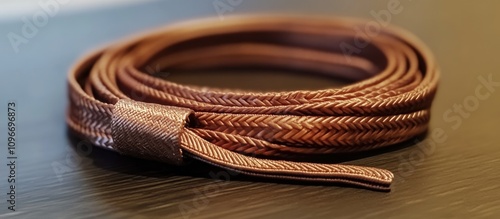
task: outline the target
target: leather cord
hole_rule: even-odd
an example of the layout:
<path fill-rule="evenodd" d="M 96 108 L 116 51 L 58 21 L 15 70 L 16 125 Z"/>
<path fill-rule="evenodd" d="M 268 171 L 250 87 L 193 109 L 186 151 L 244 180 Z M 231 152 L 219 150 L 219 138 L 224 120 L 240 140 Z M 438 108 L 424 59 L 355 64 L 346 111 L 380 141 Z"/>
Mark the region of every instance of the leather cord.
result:
<path fill-rule="evenodd" d="M 377 33 L 364 28 L 367 22 L 362 20 L 283 17 L 275 16 L 242 16 L 221 21 L 208 19 L 173 25 L 108 47 L 85 57 L 69 73 L 70 105 L 67 118 L 68 125 L 73 132 L 96 145 L 124 154 L 181 165 L 187 156 L 227 169 L 254 176 L 305 181 L 345 183 L 380 190 L 389 190 L 394 176 L 389 170 L 348 165 L 299 162 L 294 161 L 295 157 L 366 151 L 403 142 L 425 132 L 428 127 L 430 108 L 438 84 L 438 70 L 431 53 L 421 41 L 406 31 L 392 27 L 382 28 Z M 148 74 L 146 69 L 153 65 L 165 70 L 198 70 L 236 68 L 268 68 L 321 74 L 358 81 L 345 87 L 312 91 L 305 90 L 284 92 L 254 92 L 181 85 Z"/>

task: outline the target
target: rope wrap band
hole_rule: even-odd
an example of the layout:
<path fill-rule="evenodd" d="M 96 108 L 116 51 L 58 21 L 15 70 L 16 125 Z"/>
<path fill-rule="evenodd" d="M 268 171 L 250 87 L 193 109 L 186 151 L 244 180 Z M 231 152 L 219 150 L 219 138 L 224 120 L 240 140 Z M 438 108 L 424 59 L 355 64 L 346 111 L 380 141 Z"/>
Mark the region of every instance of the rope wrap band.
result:
<path fill-rule="evenodd" d="M 177 165 L 181 165 L 183 161 L 180 145 L 180 135 L 192 110 L 183 108 L 161 105 L 121 99 L 114 106 L 113 114 L 111 123 L 112 137 L 114 141 L 113 147 L 120 153 L 138 157 L 156 160 Z"/>

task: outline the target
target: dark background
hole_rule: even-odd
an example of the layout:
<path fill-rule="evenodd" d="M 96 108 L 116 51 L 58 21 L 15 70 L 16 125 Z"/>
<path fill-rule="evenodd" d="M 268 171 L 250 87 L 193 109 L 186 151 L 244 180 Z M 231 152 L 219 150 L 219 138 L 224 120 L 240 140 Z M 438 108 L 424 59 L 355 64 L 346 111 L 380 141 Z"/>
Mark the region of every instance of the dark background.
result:
<path fill-rule="evenodd" d="M 496 1 L 433 1 L 399 0 L 404 11 L 391 17 L 391 24 L 400 26 L 416 34 L 432 49 L 441 68 L 442 76 L 440 87 L 432 109 L 431 134 L 419 144 L 370 157 L 354 160 L 349 163 L 390 169 L 397 175 L 391 193 L 385 193 L 347 187 L 280 184 L 233 176 L 228 182 L 211 179 L 208 173 L 222 171 L 196 162 L 182 168 L 124 157 L 96 148 L 86 148 L 88 153 L 78 153 L 77 146 L 82 144 L 68 136 L 64 119 L 67 102 L 66 77 L 68 69 L 84 53 L 103 45 L 145 30 L 192 18 L 218 16 L 212 1 L 179 1 L 150 2 L 90 10 L 65 11 L 64 6 L 25 44 L 20 45 L 17 54 L 8 39 L 9 32 L 20 34 L 24 17 L 30 18 L 39 8 L 32 13 L 0 19 L 0 198 L 0 218 L 288 218 L 469 218 L 473 217 L 496 218 L 500 215 L 500 174 L 498 170 L 500 159 L 497 136 L 500 125 L 499 113 L 500 87 L 480 90 L 489 97 L 479 99 L 475 89 L 482 85 L 480 77 L 500 82 L 499 37 L 500 3 Z M 371 20 L 375 20 L 370 11 L 386 10 L 389 0 L 367 1 L 244 0 L 222 15 L 227 20 L 231 15 L 253 13 L 275 13 L 362 17 Z M 293 76 L 269 72 L 247 72 L 242 74 L 212 73 L 208 74 L 169 74 L 167 79 L 181 83 L 262 90 L 316 89 L 341 85 L 345 82 L 310 76 Z M 7 113 L 8 101 L 15 101 L 17 106 L 17 155 L 16 212 L 7 211 Z M 453 111 L 458 104 L 472 105 L 462 115 Z M 444 138 L 437 142 L 432 133 L 437 130 L 443 132 Z"/>

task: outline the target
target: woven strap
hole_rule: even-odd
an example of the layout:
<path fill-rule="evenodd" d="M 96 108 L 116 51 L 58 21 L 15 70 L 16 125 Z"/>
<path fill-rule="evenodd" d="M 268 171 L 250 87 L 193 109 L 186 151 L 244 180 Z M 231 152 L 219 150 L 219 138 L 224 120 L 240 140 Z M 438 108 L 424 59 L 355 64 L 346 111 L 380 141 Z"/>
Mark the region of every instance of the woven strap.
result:
<path fill-rule="evenodd" d="M 192 111 L 186 108 L 182 108 L 122 99 L 115 104 L 112 116 L 111 129 L 111 136 L 114 141 L 114 148 L 121 153 L 138 157 L 166 162 L 179 165 L 183 162 L 181 149 L 180 145 L 181 141 L 181 134 L 188 118 Z"/>
<path fill-rule="evenodd" d="M 175 25 L 125 41 L 85 57 L 71 71 L 69 77 L 70 104 L 67 122 L 73 132 L 97 145 L 129 155 L 179 164 L 189 157 L 249 175 L 292 180 L 345 183 L 381 190 L 389 190 L 393 174 L 387 170 L 349 165 L 296 162 L 294 160 L 308 156 L 366 151 L 403 142 L 427 131 L 430 114 L 429 110 L 437 88 L 438 70 L 431 53 L 416 37 L 402 30 L 390 27 L 381 29 L 365 28 L 366 21 L 339 19 L 308 19 L 285 17 L 244 17 L 228 18 L 223 22 L 210 19 Z M 151 67 L 162 71 L 207 70 L 234 68 L 268 68 L 320 74 L 358 81 L 342 88 L 311 91 L 270 92 L 250 92 L 181 85 L 163 80 L 151 73 Z"/>

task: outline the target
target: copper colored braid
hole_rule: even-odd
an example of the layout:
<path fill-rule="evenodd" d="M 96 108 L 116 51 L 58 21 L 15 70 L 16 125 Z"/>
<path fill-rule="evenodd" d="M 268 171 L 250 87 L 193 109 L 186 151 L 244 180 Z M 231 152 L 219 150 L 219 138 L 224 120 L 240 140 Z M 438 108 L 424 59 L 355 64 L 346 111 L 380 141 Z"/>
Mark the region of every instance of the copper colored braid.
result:
<path fill-rule="evenodd" d="M 72 132 L 96 145 L 124 154 L 181 165 L 186 157 L 192 157 L 214 165 L 250 175 L 283 179 L 351 184 L 381 190 L 388 190 L 394 174 L 386 170 L 348 165 L 295 162 L 291 158 L 315 155 L 365 151 L 406 141 L 427 131 L 431 103 L 437 88 L 438 69 L 429 50 L 414 36 L 402 30 L 391 27 L 363 34 L 366 21 L 338 19 L 324 19 L 251 16 L 229 18 L 222 22 L 211 19 L 176 25 L 114 45 L 84 58 L 69 74 L 70 106 L 67 121 Z M 264 93 L 227 90 L 182 85 L 166 81 L 147 73 L 147 67 L 158 66 L 164 70 L 199 70 L 237 68 L 278 69 L 322 74 L 359 81 L 343 88 L 312 91 L 271 92 Z"/>

